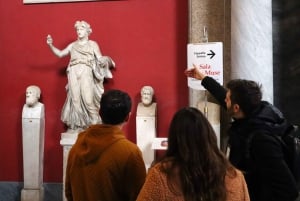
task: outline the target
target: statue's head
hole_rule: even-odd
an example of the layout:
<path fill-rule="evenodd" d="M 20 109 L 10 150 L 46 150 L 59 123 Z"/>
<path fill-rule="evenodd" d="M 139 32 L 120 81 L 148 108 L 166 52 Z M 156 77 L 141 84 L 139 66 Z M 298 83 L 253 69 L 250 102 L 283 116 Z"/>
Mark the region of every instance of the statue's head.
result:
<path fill-rule="evenodd" d="M 92 32 L 92 30 L 90 24 L 85 21 L 76 21 L 74 27 L 77 31 L 78 28 L 82 28 L 85 29 L 89 36 Z"/>
<path fill-rule="evenodd" d="M 26 88 L 26 105 L 29 107 L 34 107 L 39 101 L 41 93 L 41 91 L 39 87 L 34 85 L 31 85 Z"/>
<path fill-rule="evenodd" d="M 142 86 L 141 93 L 141 100 L 144 106 L 148 106 L 152 104 L 153 97 L 154 93 L 154 89 L 150 86 L 144 86 L 143 88 Z"/>

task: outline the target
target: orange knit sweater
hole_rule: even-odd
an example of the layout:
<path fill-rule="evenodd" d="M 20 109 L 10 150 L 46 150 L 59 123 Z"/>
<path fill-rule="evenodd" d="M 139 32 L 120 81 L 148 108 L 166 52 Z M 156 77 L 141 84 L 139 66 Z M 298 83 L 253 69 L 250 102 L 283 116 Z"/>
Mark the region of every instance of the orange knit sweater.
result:
<path fill-rule="evenodd" d="M 170 191 L 167 184 L 167 180 L 166 176 L 160 169 L 161 164 L 159 163 L 150 169 L 146 179 L 146 181 L 136 201 L 185 201 L 182 195 L 176 195 Z M 226 176 L 225 178 L 225 182 L 227 190 L 227 201 L 250 201 L 247 186 L 243 174 L 237 170 L 237 176 L 233 178 Z"/>

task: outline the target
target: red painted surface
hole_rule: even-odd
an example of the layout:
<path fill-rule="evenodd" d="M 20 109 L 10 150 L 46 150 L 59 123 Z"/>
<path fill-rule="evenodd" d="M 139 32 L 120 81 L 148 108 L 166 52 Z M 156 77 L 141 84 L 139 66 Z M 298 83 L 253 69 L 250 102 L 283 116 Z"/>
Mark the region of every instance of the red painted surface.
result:
<path fill-rule="evenodd" d="M 22 140 L 22 108 L 25 101 L 25 90 L 28 85 L 35 84 L 41 87 L 42 93 L 41 101 L 45 104 L 46 123 L 44 163 L 44 182 L 62 182 L 62 148 L 59 143 L 61 134 L 65 129 L 63 124 L 60 120 L 60 114 L 66 95 L 64 88 L 67 82 L 65 71 L 69 59 L 68 57 L 60 59 L 53 55 L 46 43 L 46 34 L 51 34 L 57 47 L 63 48 L 77 37 L 73 26 L 76 20 L 85 20 L 91 24 L 93 31 L 89 38 L 97 41 L 103 54 L 111 56 L 116 63 L 116 69 L 112 71 L 114 78 L 105 84 L 106 89 L 119 89 L 127 91 L 133 99 L 132 117 L 124 129 L 128 134 L 128 138 L 135 143 L 135 117 L 137 104 L 140 100 L 140 88 L 145 85 L 151 85 L 155 91 L 155 100 L 158 105 L 158 136 L 163 137 L 167 135 L 169 123 L 175 111 L 188 104 L 188 90 L 185 77 L 183 72 L 186 67 L 186 50 L 188 31 L 188 2 L 180 0 L 130 0 L 66 3 L 55 3 L 23 5 L 22 0 L 14 1 L 0 0 L 0 20 L 1 24 L 0 43 L 1 84 L 0 89 L 1 96 L 0 113 L 0 181 L 23 181 Z"/>

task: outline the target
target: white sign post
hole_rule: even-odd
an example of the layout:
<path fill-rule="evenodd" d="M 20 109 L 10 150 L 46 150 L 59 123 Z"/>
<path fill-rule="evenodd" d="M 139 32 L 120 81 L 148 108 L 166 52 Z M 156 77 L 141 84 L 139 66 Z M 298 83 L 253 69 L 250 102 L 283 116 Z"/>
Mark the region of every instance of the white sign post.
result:
<path fill-rule="evenodd" d="M 188 68 L 193 68 L 193 66 L 195 66 L 199 68 L 201 72 L 207 75 L 212 77 L 218 82 L 222 85 L 223 85 L 223 43 L 221 42 L 209 42 L 207 43 L 196 43 L 188 44 L 187 49 Z M 203 86 L 201 85 L 201 81 L 193 78 L 188 78 L 188 86 L 193 89 L 200 90 L 205 90 Z"/>

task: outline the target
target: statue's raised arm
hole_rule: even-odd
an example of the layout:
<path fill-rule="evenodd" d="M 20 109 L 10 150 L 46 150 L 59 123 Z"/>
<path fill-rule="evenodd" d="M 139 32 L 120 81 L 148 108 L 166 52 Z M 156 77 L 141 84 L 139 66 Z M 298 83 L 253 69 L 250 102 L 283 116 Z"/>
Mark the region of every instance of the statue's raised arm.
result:
<path fill-rule="evenodd" d="M 51 35 L 48 35 L 47 38 L 47 43 L 50 48 L 55 55 L 61 58 L 62 57 L 66 56 L 70 54 L 70 50 L 71 50 L 72 43 L 65 48 L 66 49 L 61 50 L 57 48 L 53 45 L 53 39 Z"/>

